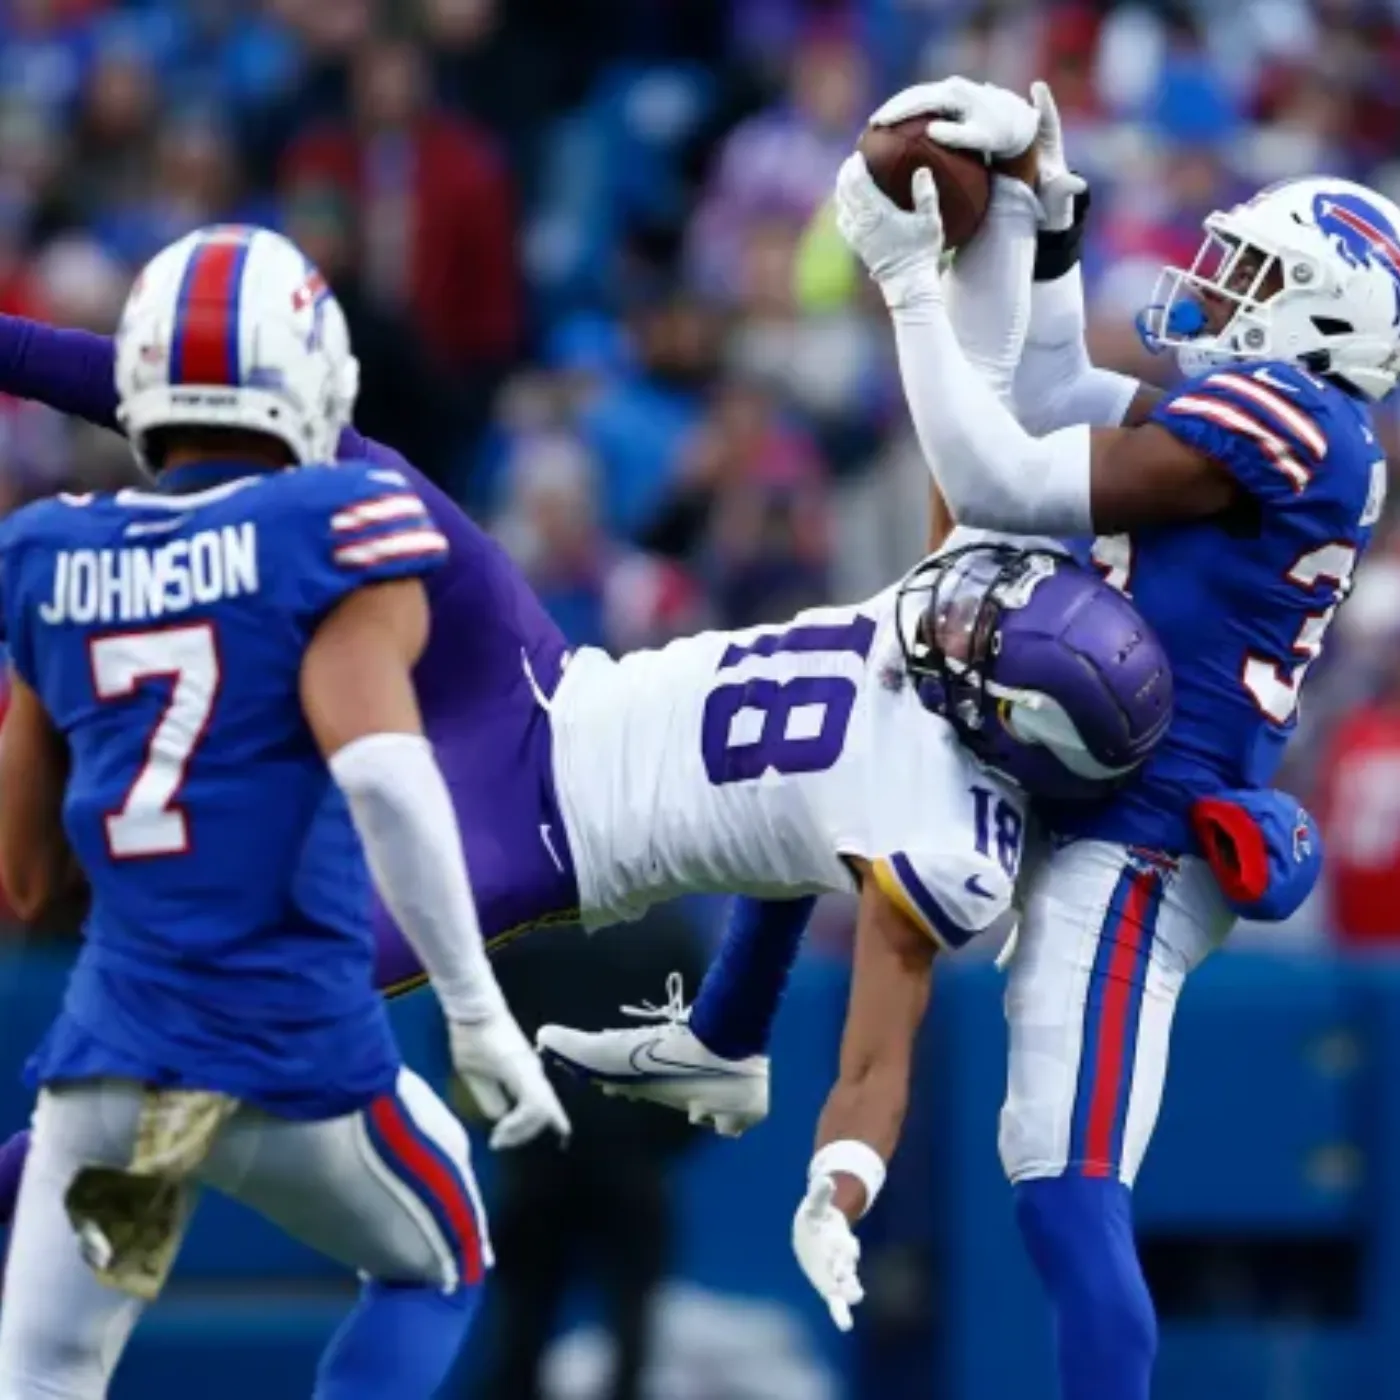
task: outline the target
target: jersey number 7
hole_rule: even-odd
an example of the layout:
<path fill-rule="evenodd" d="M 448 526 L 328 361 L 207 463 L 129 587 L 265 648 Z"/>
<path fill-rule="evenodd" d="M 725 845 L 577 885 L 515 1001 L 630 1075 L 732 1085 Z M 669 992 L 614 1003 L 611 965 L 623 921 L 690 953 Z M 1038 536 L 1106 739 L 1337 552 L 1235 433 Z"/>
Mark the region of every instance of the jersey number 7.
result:
<path fill-rule="evenodd" d="M 89 639 L 89 658 L 94 689 L 98 700 L 108 704 L 134 697 L 140 688 L 154 682 L 169 682 L 169 696 L 145 743 L 143 758 L 120 807 L 104 816 L 108 855 L 119 860 L 186 854 L 190 845 L 187 814 L 175 803 L 192 757 L 207 729 L 220 684 L 219 656 L 213 625 L 207 622 L 143 631 L 110 634 Z"/>

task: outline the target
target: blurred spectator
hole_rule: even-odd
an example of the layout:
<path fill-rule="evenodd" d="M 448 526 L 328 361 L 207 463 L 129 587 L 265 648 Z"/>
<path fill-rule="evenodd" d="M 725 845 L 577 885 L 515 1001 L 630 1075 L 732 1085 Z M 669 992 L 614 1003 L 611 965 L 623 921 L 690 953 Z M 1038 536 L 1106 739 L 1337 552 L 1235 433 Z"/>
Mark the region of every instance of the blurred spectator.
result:
<path fill-rule="evenodd" d="M 235 155 L 220 124 L 210 118 L 193 112 L 168 120 L 151 149 L 147 148 L 138 196 L 114 204 L 109 214 L 95 223 L 107 246 L 130 266 L 140 266 L 164 245 L 208 223 L 237 220 L 234 201 L 237 184 Z"/>
<path fill-rule="evenodd" d="M 780 215 L 804 224 L 829 196 L 840 163 L 850 151 L 868 109 L 867 75 L 862 51 L 852 38 L 839 30 L 824 25 L 807 34 L 794 57 L 786 100 L 741 124 L 725 142 L 713 180 L 692 225 L 690 255 L 694 280 L 708 293 L 723 298 L 733 293 L 733 270 L 739 263 L 748 228 L 752 220 Z"/>
<path fill-rule="evenodd" d="M 526 168 L 543 125 L 554 112 L 553 95 L 558 82 L 552 53 L 510 22 L 502 0 L 420 0 L 427 40 L 439 94 L 503 142 L 516 176 Z"/>
<path fill-rule="evenodd" d="M 810 436 L 779 412 L 771 396 L 758 384 L 733 381 L 719 390 L 699 431 L 690 439 L 675 489 L 647 535 L 647 542 L 663 553 L 697 557 L 715 595 L 721 626 L 743 627 L 778 618 L 827 600 L 827 537 L 823 467 Z"/>
<path fill-rule="evenodd" d="M 508 496 L 495 528 L 570 641 L 619 651 L 661 643 L 704 624 L 701 596 L 694 582 L 677 566 L 612 543 L 600 528 L 596 510 L 597 493 L 593 464 L 580 442 L 563 434 L 537 433 L 520 438 L 506 468 Z"/>
<path fill-rule="evenodd" d="M 100 53 L 84 90 L 73 135 L 72 172 L 82 210 L 88 218 L 101 217 L 106 210 L 125 209 L 138 203 L 147 193 L 150 152 L 158 124 L 159 88 L 157 76 L 145 56 L 134 47 L 112 45 Z"/>
<path fill-rule="evenodd" d="M 884 428 L 886 399 L 880 388 L 890 371 L 887 337 L 860 304 L 847 300 L 819 314 L 798 314 L 795 255 L 802 226 L 786 219 L 760 220 L 749 227 L 739 274 L 739 316 L 726 347 L 726 363 L 745 378 L 762 383 L 806 417 L 833 472 L 849 476 L 867 465 L 876 451 Z"/>
<path fill-rule="evenodd" d="M 343 120 L 349 107 L 349 65 L 355 53 L 370 40 L 375 13 L 373 0 L 271 0 L 269 7 L 288 28 L 301 46 L 301 61 L 295 80 L 251 119 L 248 132 L 248 149 L 256 176 L 267 183 L 274 179 L 289 144 L 310 127 Z"/>
<path fill-rule="evenodd" d="M 687 441 L 701 418 L 704 394 L 717 370 L 720 326 L 712 310 L 691 297 L 663 292 L 641 298 L 629 318 L 631 356 L 610 373 L 591 377 L 592 390 L 577 407 L 580 432 L 599 462 L 602 518 L 607 528 L 624 538 L 642 538 L 671 490 Z"/>
<path fill-rule="evenodd" d="M 429 476 L 447 485 L 453 463 L 452 445 L 458 422 L 450 378 L 430 358 L 404 311 L 386 307 L 367 295 L 360 275 L 355 206 L 338 185 L 307 180 L 290 188 L 282 210 L 287 234 L 303 249 L 329 281 L 349 321 L 354 349 L 361 366 L 361 386 L 355 414 L 357 426 L 369 436 L 392 444 Z"/>
<path fill-rule="evenodd" d="M 50 320 L 58 325 L 109 334 L 115 327 L 131 281 L 124 267 L 116 261 L 93 239 L 77 233 L 52 241 L 37 260 L 34 268 L 36 294 Z"/>
<path fill-rule="evenodd" d="M 1392 630 L 1389 659 L 1378 695 L 1346 716 L 1326 747 L 1321 758 L 1321 790 L 1317 814 L 1327 845 L 1327 875 L 1332 929 L 1346 943 L 1400 942 L 1400 657 L 1396 654 Z"/>
<path fill-rule="evenodd" d="M 487 135 L 464 119 L 451 115 L 431 98 L 424 53 L 410 40 L 385 37 L 365 46 L 353 65 L 353 119 L 313 128 L 290 148 L 283 165 L 283 183 L 332 182 L 359 202 L 359 275 L 365 296 L 383 311 L 408 317 L 439 366 L 459 378 L 460 432 L 480 428 L 499 375 L 522 347 L 523 315 L 515 246 L 515 213 L 510 179 Z"/>

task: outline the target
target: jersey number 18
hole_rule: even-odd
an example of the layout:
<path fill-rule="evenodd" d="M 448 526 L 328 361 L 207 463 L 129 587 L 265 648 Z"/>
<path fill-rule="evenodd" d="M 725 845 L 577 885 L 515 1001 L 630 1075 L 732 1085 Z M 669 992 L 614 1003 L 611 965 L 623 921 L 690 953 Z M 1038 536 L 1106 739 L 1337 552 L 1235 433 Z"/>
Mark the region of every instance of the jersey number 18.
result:
<path fill-rule="evenodd" d="M 714 786 L 757 779 L 770 770 L 785 775 L 826 771 L 839 759 L 857 696 L 856 682 L 847 676 L 822 674 L 792 677 L 781 681 L 761 676 L 716 687 L 707 698 L 702 721 L 701 748 L 707 776 Z M 781 632 L 766 634 L 749 644 L 732 644 L 720 659 L 719 670 L 731 669 L 748 658 L 809 653 L 868 655 L 877 629 L 872 619 L 859 614 L 840 624 L 799 624 Z"/>

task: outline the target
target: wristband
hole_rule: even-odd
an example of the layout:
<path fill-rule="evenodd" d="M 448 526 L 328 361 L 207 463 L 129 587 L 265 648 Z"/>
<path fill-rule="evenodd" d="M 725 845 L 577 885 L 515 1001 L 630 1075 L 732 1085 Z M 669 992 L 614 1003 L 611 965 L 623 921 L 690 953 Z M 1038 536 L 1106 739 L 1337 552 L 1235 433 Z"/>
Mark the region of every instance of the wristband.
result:
<path fill-rule="evenodd" d="M 1038 233 L 1033 277 L 1036 282 L 1054 281 L 1072 269 L 1080 260 L 1088 213 L 1091 201 L 1090 190 L 1086 189 L 1073 197 L 1073 217 L 1069 228 L 1058 231 L 1042 230 Z"/>
<path fill-rule="evenodd" d="M 861 1181 L 865 1191 L 865 1202 L 861 1212 L 862 1216 L 869 1211 L 882 1188 L 886 1177 L 886 1164 L 879 1154 L 864 1141 L 845 1139 L 826 1144 L 815 1153 L 808 1167 L 808 1185 L 820 1177 L 842 1172 Z"/>

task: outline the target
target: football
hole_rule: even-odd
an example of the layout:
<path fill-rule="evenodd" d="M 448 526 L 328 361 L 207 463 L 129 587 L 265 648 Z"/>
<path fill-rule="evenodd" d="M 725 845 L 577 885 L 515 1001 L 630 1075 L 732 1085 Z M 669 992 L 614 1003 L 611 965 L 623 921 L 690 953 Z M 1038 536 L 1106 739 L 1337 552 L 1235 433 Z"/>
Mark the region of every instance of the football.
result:
<path fill-rule="evenodd" d="M 938 190 L 947 247 L 954 250 L 963 246 L 973 237 L 986 214 L 991 194 L 990 172 L 981 157 L 937 144 L 925 132 L 930 117 L 921 115 L 887 127 L 867 127 L 858 145 L 877 187 L 902 209 L 912 210 L 912 179 L 918 168 L 930 168 Z"/>

